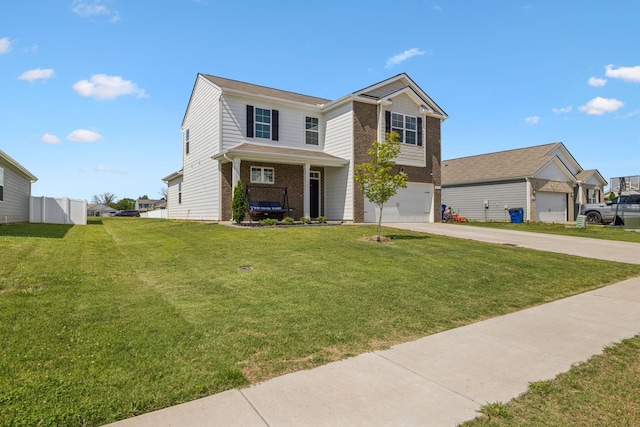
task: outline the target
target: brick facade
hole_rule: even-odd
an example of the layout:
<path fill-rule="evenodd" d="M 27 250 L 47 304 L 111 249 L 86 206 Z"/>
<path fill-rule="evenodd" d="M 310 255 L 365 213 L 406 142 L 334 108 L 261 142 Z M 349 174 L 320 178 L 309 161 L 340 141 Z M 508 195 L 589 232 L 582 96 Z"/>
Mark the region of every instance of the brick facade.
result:
<path fill-rule="evenodd" d="M 353 102 L 353 161 L 354 165 L 369 162 L 368 150 L 376 139 L 378 130 L 377 105 L 357 102 Z M 364 196 L 360 184 L 354 184 L 353 210 L 354 222 L 359 223 L 364 222 Z"/>

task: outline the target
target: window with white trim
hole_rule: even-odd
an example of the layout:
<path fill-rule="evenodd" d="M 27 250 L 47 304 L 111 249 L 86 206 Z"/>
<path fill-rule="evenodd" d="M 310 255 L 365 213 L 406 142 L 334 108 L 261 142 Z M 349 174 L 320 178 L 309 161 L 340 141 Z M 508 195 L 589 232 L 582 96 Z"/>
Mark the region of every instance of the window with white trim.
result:
<path fill-rule="evenodd" d="M 416 145 L 417 139 L 417 119 L 416 117 L 395 113 L 391 113 L 391 130 L 398 133 L 400 142 L 413 145 Z"/>
<path fill-rule="evenodd" d="M 587 192 L 587 203 L 599 203 L 599 190 L 595 189 L 589 189 L 588 187 Z"/>
<path fill-rule="evenodd" d="M 319 120 L 315 117 L 311 117 L 307 116 L 305 119 L 305 140 L 306 144 L 313 145 L 319 145 Z"/>
<path fill-rule="evenodd" d="M 251 175 L 250 179 L 251 183 L 255 183 L 272 184 L 274 183 L 274 168 L 266 167 L 261 167 L 251 166 Z"/>
<path fill-rule="evenodd" d="M 3 195 L 4 189 L 4 169 L 2 168 L 0 168 L 0 201 L 4 201 Z"/>
<path fill-rule="evenodd" d="M 271 139 L 271 110 L 257 107 L 255 109 L 255 137 L 260 138 Z"/>

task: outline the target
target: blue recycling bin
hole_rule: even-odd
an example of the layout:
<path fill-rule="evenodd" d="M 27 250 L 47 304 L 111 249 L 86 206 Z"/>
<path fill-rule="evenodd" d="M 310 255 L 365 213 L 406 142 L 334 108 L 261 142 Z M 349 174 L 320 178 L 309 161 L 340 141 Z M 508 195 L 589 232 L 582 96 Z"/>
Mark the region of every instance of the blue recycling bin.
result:
<path fill-rule="evenodd" d="M 445 219 L 445 214 L 447 206 L 446 204 L 442 204 L 441 207 L 441 220 L 444 221 Z"/>
<path fill-rule="evenodd" d="M 510 208 L 509 211 L 511 222 L 512 223 L 522 223 L 523 221 L 523 208 Z"/>

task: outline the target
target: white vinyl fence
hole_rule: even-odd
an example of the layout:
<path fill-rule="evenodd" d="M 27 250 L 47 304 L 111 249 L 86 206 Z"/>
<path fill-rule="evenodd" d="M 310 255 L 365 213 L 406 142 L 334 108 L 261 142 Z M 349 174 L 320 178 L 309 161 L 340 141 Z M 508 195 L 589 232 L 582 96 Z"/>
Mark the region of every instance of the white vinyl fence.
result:
<path fill-rule="evenodd" d="M 37 223 L 64 224 L 70 224 L 87 225 L 87 202 L 83 200 L 65 198 L 37 197 L 32 196 L 30 199 L 30 223 Z"/>
<path fill-rule="evenodd" d="M 151 218 L 155 218 L 168 219 L 168 210 L 166 209 L 156 209 L 154 210 L 141 213 L 141 217 Z"/>

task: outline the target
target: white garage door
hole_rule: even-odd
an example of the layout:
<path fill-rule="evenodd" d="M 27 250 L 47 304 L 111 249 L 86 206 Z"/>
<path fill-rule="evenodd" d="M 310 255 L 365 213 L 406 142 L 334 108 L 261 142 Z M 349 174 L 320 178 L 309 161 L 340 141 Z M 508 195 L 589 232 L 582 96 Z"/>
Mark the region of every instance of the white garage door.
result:
<path fill-rule="evenodd" d="M 431 220 L 431 215 L 433 188 L 432 184 L 418 183 L 407 183 L 407 188 L 398 190 L 397 194 L 384 204 L 382 214 L 382 222 L 427 222 Z M 365 222 L 377 223 L 379 216 L 379 209 L 365 198 L 364 213 Z"/>
<path fill-rule="evenodd" d="M 566 222 L 567 218 L 566 212 L 567 206 L 567 196 L 565 193 L 545 192 L 538 192 L 536 195 L 536 201 L 537 221 L 546 222 L 554 222 L 558 223 L 562 222 Z"/>

